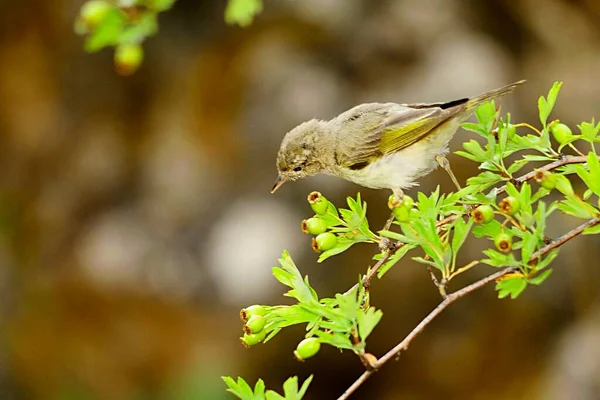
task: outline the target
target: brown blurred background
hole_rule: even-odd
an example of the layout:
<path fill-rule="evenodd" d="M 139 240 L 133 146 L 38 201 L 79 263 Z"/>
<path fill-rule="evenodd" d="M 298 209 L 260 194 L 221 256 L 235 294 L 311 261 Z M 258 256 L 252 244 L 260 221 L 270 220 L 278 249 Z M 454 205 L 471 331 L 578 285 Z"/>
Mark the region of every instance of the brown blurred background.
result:
<path fill-rule="evenodd" d="M 267 345 L 246 350 L 239 345 L 239 308 L 256 303 L 274 304 L 286 301 L 270 270 L 286 247 L 323 297 L 348 289 L 369 263 L 375 247 L 361 246 L 319 265 L 298 225 L 311 212 L 304 200 L 309 190 L 319 190 L 338 204 L 360 189 L 369 204 L 371 224 L 379 227 L 387 217 L 386 193 L 366 190 L 340 180 L 316 177 L 284 186 L 275 196 L 268 193 L 275 177 L 275 153 L 285 132 L 305 119 L 331 117 L 356 104 L 369 101 L 417 102 L 451 100 L 521 79 L 529 82 L 503 102 L 503 112 L 510 111 L 514 120 L 537 121 L 536 101 L 557 79 L 565 82 L 553 116 L 573 125 L 600 115 L 600 2 L 593 0 L 389 0 L 265 0 L 265 12 L 246 30 L 223 23 L 224 1 L 181 0 L 160 18 L 160 34 L 146 42 L 146 60 L 138 74 L 126 79 L 113 72 L 111 51 L 88 55 L 71 27 L 82 0 L 4 2 L 0 4 L 0 399 L 230 399 L 220 375 L 242 376 L 252 383 L 260 376 L 276 390 L 288 376 L 316 374 L 306 399 L 336 399 L 363 370 L 356 356 L 327 348 L 303 365 L 292 360 L 292 350 L 303 335 L 303 328 L 286 329 Z M 355 394 L 356 399 L 600 399 L 600 237 L 582 237 L 564 247 L 549 280 L 541 287 L 530 287 L 517 301 L 497 300 L 491 286 L 460 301 L 434 322 L 399 360 L 386 366 Z M 373 304 L 384 310 L 384 318 L 369 340 L 369 350 L 379 356 L 401 339 L 440 299 L 423 267 L 406 260 L 373 286 Z M 420 190 L 453 189 L 444 171 L 436 171 L 422 182 Z M 477 172 L 472 162 L 449 156 L 461 181 Z M 576 222 L 556 214 L 548 234 L 558 235 Z M 483 267 L 467 274 L 453 289 L 493 270 Z M 480 245 L 465 249 L 464 261 L 479 256 Z M 453 151 L 472 135 L 461 130 L 453 144 Z"/>

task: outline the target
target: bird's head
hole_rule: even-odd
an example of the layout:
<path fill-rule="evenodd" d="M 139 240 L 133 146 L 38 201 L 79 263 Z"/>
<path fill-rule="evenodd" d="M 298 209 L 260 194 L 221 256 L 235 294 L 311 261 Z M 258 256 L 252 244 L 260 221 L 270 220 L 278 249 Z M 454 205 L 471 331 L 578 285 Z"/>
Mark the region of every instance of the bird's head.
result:
<path fill-rule="evenodd" d="M 322 160 L 320 158 L 323 149 L 319 147 L 322 143 L 321 138 L 327 134 L 325 128 L 325 122 L 313 119 L 298 126 L 293 129 L 286 134 L 280 146 L 277 157 L 277 163 L 278 177 L 270 193 L 274 193 L 285 182 L 292 181 L 317 174 L 323 170 Z"/>

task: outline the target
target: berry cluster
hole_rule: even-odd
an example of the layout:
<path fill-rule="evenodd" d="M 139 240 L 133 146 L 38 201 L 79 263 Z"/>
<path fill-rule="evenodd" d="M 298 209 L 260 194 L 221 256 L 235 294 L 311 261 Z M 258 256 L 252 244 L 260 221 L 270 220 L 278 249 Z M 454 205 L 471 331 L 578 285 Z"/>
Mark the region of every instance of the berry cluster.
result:
<path fill-rule="evenodd" d="M 253 305 L 240 310 L 240 317 L 244 324 L 242 329 L 244 333 L 240 340 L 244 347 L 248 348 L 264 341 L 268 332 L 266 328 L 269 311 L 269 307 L 258 305 Z M 297 346 L 293 354 L 298 361 L 303 361 L 308 358 L 315 356 L 320 349 L 321 344 L 318 338 L 314 337 L 310 337 L 302 340 Z"/>
<path fill-rule="evenodd" d="M 148 37 L 153 35 L 158 31 L 157 14 L 170 8 L 176 0 L 139 0 L 135 1 L 115 0 L 89 0 L 83 4 L 78 17 L 75 22 L 75 32 L 86 36 L 86 51 L 94 52 L 108 46 L 115 46 L 114 58 L 115 68 L 120 75 L 130 75 L 137 71 L 143 61 L 144 53 L 141 43 Z"/>
<path fill-rule="evenodd" d="M 318 253 L 320 253 L 334 248 L 337 243 L 337 236 L 333 233 L 327 231 L 327 222 L 322 217 L 327 213 L 329 206 L 328 200 L 320 193 L 315 191 L 310 193 L 307 199 L 312 209 L 316 214 L 314 217 L 301 221 L 301 229 L 303 233 L 314 235 L 316 236 L 312 240 L 312 248 Z"/>

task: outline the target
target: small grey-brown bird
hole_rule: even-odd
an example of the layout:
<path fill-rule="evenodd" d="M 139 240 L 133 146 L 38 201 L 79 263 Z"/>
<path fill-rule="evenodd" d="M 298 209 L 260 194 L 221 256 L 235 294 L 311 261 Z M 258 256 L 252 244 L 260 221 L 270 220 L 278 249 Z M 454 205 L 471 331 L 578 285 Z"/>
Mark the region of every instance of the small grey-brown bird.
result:
<path fill-rule="evenodd" d="M 286 134 L 281 144 L 277 157 L 278 177 L 272 189 L 272 194 L 284 183 L 320 173 L 336 176 L 366 187 L 380 189 L 389 188 L 401 199 L 403 190 L 417 185 L 416 180 L 426 175 L 440 165 L 447 170 L 455 184 L 460 187 L 445 157 L 448 151 L 448 144 L 459 127 L 481 104 L 509 93 L 526 81 L 522 80 L 471 98 L 465 98 L 443 103 L 420 104 L 372 103 L 358 105 L 328 121 L 313 119 L 297 126 Z"/>

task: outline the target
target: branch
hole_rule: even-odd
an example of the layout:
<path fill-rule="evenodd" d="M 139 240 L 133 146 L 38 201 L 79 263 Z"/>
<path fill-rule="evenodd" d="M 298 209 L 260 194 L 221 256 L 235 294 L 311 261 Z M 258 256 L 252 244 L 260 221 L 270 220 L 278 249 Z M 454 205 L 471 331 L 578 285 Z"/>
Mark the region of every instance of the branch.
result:
<path fill-rule="evenodd" d="M 551 171 L 565 165 L 571 164 L 584 163 L 588 160 L 585 156 L 564 156 L 558 160 L 551 163 L 545 165 L 517 178 L 515 178 L 513 182 L 521 184 L 534 178 L 538 171 Z M 497 194 L 503 194 L 506 190 L 506 186 L 503 186 L 498 189 Z"/>
<path fill-rule="evenodd" d="M 443 301 L 422 320 L 404 339 L 373 364 L 371 369 L 364 372 L 337 400 L 346 400 L 352 394 L 375 372 L 386 363 L 392 359 L 397 357 L 403 350 L 406 350 L 413 340 L 440 314 L 450 305 L 457 300 L 510 273 L 519 271 L 518 267 L 509 267 L 486 277 L 446 296 Z M 559 237 L 553 240 L 532 255 L 532 261 L 537 259 L 582 233 L 587 228 L 600 224 L 600 219 L 595 218 L 588 221 Z"/>

